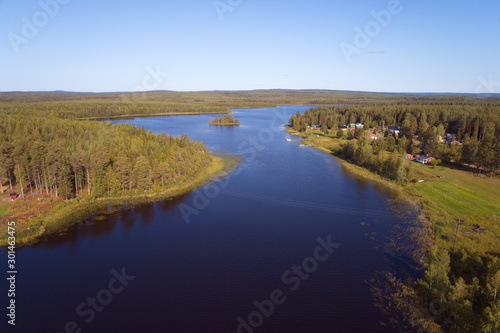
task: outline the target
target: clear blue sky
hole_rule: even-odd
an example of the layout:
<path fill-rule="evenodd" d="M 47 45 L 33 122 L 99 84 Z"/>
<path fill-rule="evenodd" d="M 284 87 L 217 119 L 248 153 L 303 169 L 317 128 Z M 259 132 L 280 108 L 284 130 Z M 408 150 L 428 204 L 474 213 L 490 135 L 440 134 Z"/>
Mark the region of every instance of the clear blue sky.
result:
<path fill-rule="evenodd" d="M 119 0 L 100 1 L 90 0 L 61 0 L 57 13 L 43 14 L 39 0 L 0 0 L 0 91 L 130 91 L 148 88 L 185 91 L 202 90 L 241 90 L 274 88 L 351 90 L 397 92 L 475 92 L 482 76 L 486 81 L 491 75 L 494 92 L 500 93 L 500 52 L 500 0 L 466 1 L 402 0 L 391 15 L 390 22 L 377 23 L 370 13 L 388 9 L 392 0 L 355 1 L 339 0 L 219 0 L 233 9 L 218 14 L 213 0 Z M 363 31 L 371 27 L 369 41 L 355 40 L 357 27 Z M 154 80 L 147 69 L 167 73 Z M 346 44 L 356 48 L 356 53 L 344 56 Z M 39 30 L 35 33 L 28 28 L 32 24 Z M 41 0 L 53 6 L 56 0 Z M 484 86 L 481 92 L 489 92 Z"/>

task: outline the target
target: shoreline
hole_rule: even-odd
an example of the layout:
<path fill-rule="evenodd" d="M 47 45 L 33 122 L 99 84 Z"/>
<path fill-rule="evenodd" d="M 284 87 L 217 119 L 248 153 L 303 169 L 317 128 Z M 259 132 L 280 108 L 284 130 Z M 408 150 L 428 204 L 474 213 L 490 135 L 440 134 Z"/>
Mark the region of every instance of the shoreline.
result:
<path fill-rule="evenodd" d="M 327 148 L 315 145 L 311 142 L 302 134 L 286 126 L 286 132 L 296 137 L 300 138 L 301 143 L 305 145 L 327 154 L 339 162 L 344 173 L 361 181 L 370 182 L 380 190 L 387 193 L 395 203 L 403 204 L 407 205 L 418 212 L 415 218 L 416 223 L 422 225 L 420 227 L 424 228 L 428 227 L 427 223 L 432 222 L 427 216 L 423 202 L 416 196 L 408 191 L 408 187 L 403 186 L 391 180 L 385 178 L 367 169 L 349 162 L 338 156 L 334 155 L 333 151 Z M 425 252 L 429 242 L 434 243 L 431 239 L 434 235 L 420 235 L 426 238 L 422 240 L 423 244 L 419 250 L 413 248 L 414 253 L 411 258 L 422 268 L 424 263 Z M 400 213 L 398 210 L 396 213 Z"/>
<path fill-rule="evenodd" d="M 226 112 L 217 111 L 209 112 L 203 112 L 199 113 L 195 112 L 168 112 L 164 113 L 146 114 L 138 114 L 122 115 L 108 116 L 88 117 L 76 118 L 76 120 L 101 120 L 122 119 L 127 119 L 139 117 L 146 117 L 169 116 L 196 116 L 200 115 L 223 114 L 230 114 L 231 110 L 228 109 Z"/>
<path fill-rule="evenodd" d="M 113 209 L 122 209 L 130 205 L 134 206 L 141 204 L 150 203 L 172 198 L 186 194 L 207 183 L 226 176 L 235 170 L 235 167 L 240 163 L 241 159 L 236 156 L 224 157 L 214 156 L 214 162 L 190 182 L 179 186 L 174 186 L 162 192 L 143 194 L 134 194 L 100 198 L 85 198 L 83 202 L 77 201 L 79 198 L 68 201 L 63 201 L 58 203 L 58 209 L 54 212 L 46 211 L 52 215 L 46 215 L 32 222 L 26 229 L 16 232 L 16 245 L 20 247 L 33 245 L 42 240 L 44 236 L 53 234 L 73 225 L 77 224 L 95 214 L 105 211 L 109 211 L 110 205 Z M 7 246 L 8 234 L 3 234 L 0 240 L 0 246 Z"/>
<path fill-rule="evenodd" d="M 469 171 L 447 166 L 429 166 L 416 163 L 413 167 L 414 180 L 407 183 L 399 183 L 385 178 L 374 172 L 345 160 L 335 154 L 345 141 L 313 132 L 304 134 L 287 127 L 287 132 L 294 136 L 301 138 L 301 143 L 326 153 L 339 161 L 344 172 L 387 190 L 394 199 L 388 202 L 390 208 L 403 218 L 414 212 L 416 218 L 395 226 L 385 245 L 387 253 L 396 253 L 402 257 L 411 259 L 408 263 L 415 264 L 417 275 L 401 277 L 393 270 L 381 271 L 380 276 L 371 280 L 373 293 L 378 308 L 389 317 L 395 328 L 430 329 L 434 332 L 439 332 L 448 327 L 445 321 L 453 317 L 452 302 L 446 300 L 456 288 L 475 288 L 474 280 L 468 280 L 467 271 L 475 270 L 477 281 L 490 279 L 488 268 L 499 256 L 500 226 L 498 179 L 494 177 L 486 179 L 478 178 Z M 450 289 L 446 290 L 435 286 L 431 289 L 432 281 L 429 277 L 437 262 L 443 265 Z M 442 310 L 445 317 L 437 318 L 434 313 L 429 311 L 437 297 L 445 299 Z M 478 327 L 482 327 L 482 312 L 473 311 L 470 320 Z M 488 296 L 487 290 L 481 286 L 470 296 L 474 299 Z M 418 210 L 399 209 L 399 203 L 413 203 Z"/>

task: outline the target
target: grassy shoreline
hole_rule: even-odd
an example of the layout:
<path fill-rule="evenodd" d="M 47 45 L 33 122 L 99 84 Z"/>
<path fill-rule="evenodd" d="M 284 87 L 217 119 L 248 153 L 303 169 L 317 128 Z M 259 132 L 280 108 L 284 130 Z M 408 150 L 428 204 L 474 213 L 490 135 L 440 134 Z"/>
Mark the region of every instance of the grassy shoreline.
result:
<path fill-rule="evenodd" d="M 302 139 L 302 143 L 324 152 L 338 159 L 342 164 L 342 168 L 349 173 L 387 189 L 399 200 L 403 200 L 414 205 L 420 206 L 420 213 L 418 218 L 431 232 L 432 244 L 452 250 L 456 231 L 457 221 L 460 217 L 462 224 L 457 239 L 457 247 L 470 251 L 497 254 L 500 243 L 500 191 L 496 190 L 500 184 L 500 179 L 479 178 L 473 177 L 472 173 L 446 166 L 432 166 L 415 163 L 413 165 L 415 176 L 425 181 L 421 183 L 400 184 L 382 177 L 364 168 L 351 163 L 335 155 L 335 151 L 341 147 L 341 140 L 297 132 L 288 127 L 286 131 Z M 479 225 L 487 230 L 481 233 L 474 232 L 474 227 Z M 428 238 L 422 242 L 428 248 L 430 242 Z M 437 177 L 445 175 L 443 179 Z"/>
<path fill-rule="evenodd" d="M 493 296 L 499 290 L 500 264 L 500 177 L 480 177 L 455 165 L 423 165 L 412 161 L 413 177 L 412 182 L 400 183 L 386 179 L 364 168 L 351 163 L 336 155 L 342 148 L 343 140 L 315 131 L 309 131 L 304 134 L 289 129 L 295 136 L 302 136 L 302 143 L 313 147 L 336 157 L 341 161 L 343 170 L 355 176 L 389 189 L 396 198 L 408 202 L 414 202 L 419 208 L 415 221 L 396 226 L 388 240 L 387 251 L 411 258 L 421 275 L 404 281 L 391 271 L 381 272 L 380 277 L 370 280 L 376 306 L 387 315 L 394 328 L 440 333 L 445 332 L 456 332 L 458 327 L 469 326 L 468 331 L 484 331 L 492 332 L 500 327 L 498 322 L 500 306 Z M 441 312 L 437 313 L 431 308 L 438 300 L 442 306 Z M 400 154 L 383 152 L 395 158 Z M 461 311 L 461 318 L 457 319 L 457 309 Z"/>
<path fill-rule="evenodd" d="M 123 195 L 111 197 L 95 198 L 86 198 L 79 201 L 75 199 L 68 201 L 59 200 L 56 207 L 42 216 L 31 219 L 26 223 L 22 224 L 22 230 L 20 230 L 18 222 L 16 224 L 17 228 L 16 233 L 16 246 L 22 246 L 33 245 L 39 241 L 45 236 L 56 232 L 77 223 L 93 214 L 101 212 L 108 211 L 110 206 L 114 209 L 120 209 L 128 206 L 153 202 L 175 197 L 188 193 L 200 186 L 208 182 L 224 177 L 234 170 L 241 159 L 237 157 L 215 157 L 212 165 L 207 168 L 194 179 L 188 183 L 172 187 L 162 192 L 152 193 Z M 7 246 L 7 236 L 6 227 L 4 231 L 0 236 L 0 246 Z"/>

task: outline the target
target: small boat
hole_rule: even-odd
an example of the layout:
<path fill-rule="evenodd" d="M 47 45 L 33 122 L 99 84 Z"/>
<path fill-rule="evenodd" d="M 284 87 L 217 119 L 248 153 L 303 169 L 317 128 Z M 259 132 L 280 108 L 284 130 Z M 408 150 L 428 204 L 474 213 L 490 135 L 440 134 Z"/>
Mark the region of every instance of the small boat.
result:
<path fill-rule="evenodd" d="M 290 138 L 286 138 L 286 141 L 292 141 L 292 139 Z"/>
<path fill-rule="evenodd" d="M 299 147 L 305 147 L 305 144 L 300 144 Z"/>

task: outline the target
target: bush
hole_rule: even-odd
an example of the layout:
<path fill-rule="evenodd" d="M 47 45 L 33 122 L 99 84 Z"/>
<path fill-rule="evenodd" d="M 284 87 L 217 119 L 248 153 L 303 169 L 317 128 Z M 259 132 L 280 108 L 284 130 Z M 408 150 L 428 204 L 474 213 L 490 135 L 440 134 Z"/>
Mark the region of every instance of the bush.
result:
<path fill-rule="evenodd" d="M 432 166 L 436 166 L 442 163 L 443 162 L 439 159 L 434 159 L 432 160 L 428 163 Z"/>

